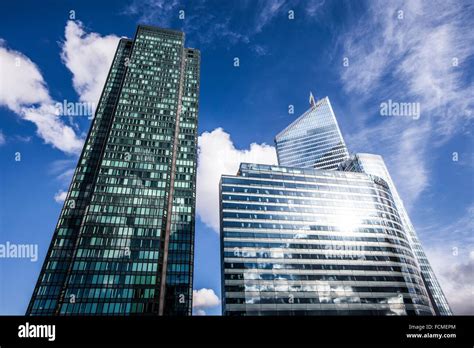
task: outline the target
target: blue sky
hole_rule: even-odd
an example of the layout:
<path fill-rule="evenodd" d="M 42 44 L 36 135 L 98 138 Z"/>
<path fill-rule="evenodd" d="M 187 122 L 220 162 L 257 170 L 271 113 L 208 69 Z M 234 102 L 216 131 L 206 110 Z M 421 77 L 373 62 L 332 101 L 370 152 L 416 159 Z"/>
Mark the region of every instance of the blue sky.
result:
<path fill-rule="evenodd" d="M 186 46 L 200 49 L 202 54 L 199 132 L 200 147 L 195 270 L 196 314 L 220 314 L 219 238 L 217 227 L 217 182 L 221 173 L 234 174 L 240 161 L 274 163 L 273 136 L 308 108 L 309 90 L 317 97 L 329 96 L 350 152 L 371 152 L 383 155 L 425 249 L 454 310 L 457 314 L 474 314 L 473 179 L 474 160 L 472 130 L 473 116 L 474 35 L 472 31 L 473 3 L 468 1 L 309 1 L 217 1 L 187 2 L 154 0 L 150 1 L 44 1 L 40 7 L 33 1 L 2 2 L 0 13 L 0 243 L 38 244 L 39 260 L 0 258 L 0 314 L 24 314 L 61 209 L 61 195 L 67 188 L 90 121 L 87 117 L 55 117 L 50 106 L 57 101 L 96 103 L 119 36 L 133 37 L 138 22 L 186 31 Z M 417 103 L 420 107 L 420 118 L 381 116 L 380 104 L 389 100 L 398 103 Z M 183 9 L 184 19 L 178 18 Z"/>

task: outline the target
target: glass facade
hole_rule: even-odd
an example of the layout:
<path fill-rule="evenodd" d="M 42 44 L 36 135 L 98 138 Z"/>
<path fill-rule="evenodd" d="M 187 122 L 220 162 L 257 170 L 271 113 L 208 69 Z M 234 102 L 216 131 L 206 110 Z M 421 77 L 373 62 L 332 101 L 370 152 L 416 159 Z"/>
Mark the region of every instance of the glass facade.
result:
<path fill-rule="evenodd" d="M 134 40 L 121 39 L 102 93 L 91 128 L 77 166 L 44 263 L 27 311 L 31 315 L 190 315 L 192 308 L 192 293 L 198 110 L 200 51 L 184 48 L 184 36 L 182 32 L 139 25 Z"/>
<path fill-rule="evenodd" d="M 452 312 L 428 260 L 424 252 L 415 230 L 394 183 L 390 175 L 382 157 L 378 155 L 362 153 L 357 153 L 348 160 L 340 165 L 340 169 L 348 171 L 362 172 L 380 177 L 386 181 L 393 195 L 394 201 L 405 229 L 407 233 L 416 258 L 420 268 L 422 277 L 424 281 L 434 308 L 437 315 L 452 315 Z"/>
<path fill-rule="evenodd" d="M 387 183 L 379 177 L 362 173 L 296 168 L 243 163 L 240 167 L 238 175 L 222 175 L 220 186 L 221 242 L 223 315 L 432 315 L 434 312 L 407 235 Z"/>
<path fill-rule="evenodd" d="M 316 103 L 312 102 L 310 109 L 292 123 L 275 137 L 275 142 L 277 151 L 278 163 L 283 166 L 324 169 L 332 170 L 336 169 L 341 162 L 349 158 L 349 154 L 342 136 L 334 113 L 328 97 L 325 97 Z"/>

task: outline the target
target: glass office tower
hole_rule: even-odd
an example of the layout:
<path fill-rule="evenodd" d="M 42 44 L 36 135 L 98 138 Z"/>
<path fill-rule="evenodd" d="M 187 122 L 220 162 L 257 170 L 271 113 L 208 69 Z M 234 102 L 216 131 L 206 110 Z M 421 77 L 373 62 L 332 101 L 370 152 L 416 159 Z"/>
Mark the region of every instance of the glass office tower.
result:
<path fill-rule="evenodd" d="M 341 162 L 349 158 L 349 154 L 342 136 L 328 96 L 316 102 L 311 94 L 310 101 L 311 107 L 302 115 L 287 127 L 275 137 L 275 142 L 277 151 L 278 163 L 283 166 L 325 169 L 332 170 L 336 169 Z"/>
<path fill-rule="evenodd" d="M 222 175 L 220 188 L 222 283 L 223 315 L 432 315 L 434 312 L 407 235 L 387 183 L 379 177 L 363 173 L 309 169 L 252 164 L 241 164 L 238 175 Z"/>
<path fill-rule="evenodd" d="M 348 160 L 340 165 L 340 169 L 348 171 L 362 172 L 380 177 L 388 184 L 405 230 L 406 230 L 416 257 L 420 267 L 421 273 L 434 308 L 437 315 L 452 315 L 452 312 L 428 260 L 424 252 L 415 230 L 388 170 L 382 157 L 378 155 L 362 153 L 357 153 Z"/>
<path fill-rule="evenodd" d="M 185 38 L 182 32 L 140 25 L 133 40 L 121 38 L 100 99 L 94 119 L 73 177 L 44 263 L 27 310 L 28 315 L 190 315 L 192 308 L 193 253 L 194 239 L 196 161 L 200 52 L 183 46 Z"/>

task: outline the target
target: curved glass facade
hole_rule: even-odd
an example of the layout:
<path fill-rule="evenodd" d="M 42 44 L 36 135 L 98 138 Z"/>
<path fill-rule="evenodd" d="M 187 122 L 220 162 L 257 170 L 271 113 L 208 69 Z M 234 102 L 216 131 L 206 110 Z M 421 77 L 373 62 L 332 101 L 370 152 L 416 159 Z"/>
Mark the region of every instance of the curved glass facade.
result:
<path fill-rule="evenodd" d="M 378 177 L 362 173 L 316 170 L 252 164 L 242 164 L 237 176 L 222 175 L 220 188 L 222 280 L 223 314 L 228 315 L 430 315 L 434 313 L 416 261 L 387 183 Z"/>
<path fill-rule="evenodd" d="M 341 162 L 349 158 L 349 154 L 339 129 L 337 121 L 328 97 L 326 97 L 311 105 L 311 108 L 281 132 L 275 138 L 275 142 L 277 150 L 278 163 L 283 166 L 287 166 L 307 168 L 329 169 L 330 170 L 336 169 Z"/>
<path fill-rule="evenodd" d="M 341 164 L 341 169 L 348 171 L 363 172 L 368 174 L 377 175 L 386 181 L 391 191 L 401 219 L 409 237 L 412 248 L 415 252 L 415 256 L 419 264 L 422 275 L 436 314 L 441 315 L 453 315 L 445 296 L 423 249 L 407 212 L 383 160 L 381 156 L 373 154 L 357 153 L 349 160 Z"/>

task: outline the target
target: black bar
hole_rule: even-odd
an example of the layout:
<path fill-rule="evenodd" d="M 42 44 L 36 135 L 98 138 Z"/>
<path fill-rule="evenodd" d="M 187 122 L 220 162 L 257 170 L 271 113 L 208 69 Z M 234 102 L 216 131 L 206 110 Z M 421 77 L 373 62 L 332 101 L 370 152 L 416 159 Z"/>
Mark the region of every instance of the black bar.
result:
<path fill-rule="evenodd" d="M 436 317 L 355 317 L 351 316 L 307 317 L 148 317 L 40 317 L 5 316 L 0 318 L 0 347 L 4 348 L 20 345 L 42 345 L 73 344 L 77 345 L 92 344 L 108 345 L 129 344 L 134 346 L 152 344 L 160 346 L 164 344 L 184 344 L 189 345 L 208 344 L 217 344 L 224 346 L 231 344 L 247 345 L 282 344 L 292 347 L 299 344 L 309 344 L 314 347 L 324 344 L 347 344 L 353 346 L 357 344 L 373 344 L 380 346 L 406 344 L 418 346 L 430 346 L 445 345 L 451 347 L 465 346 L 472 347 L 474 342 L 474 316 Z M 47 338 L 19 338 L 19 327 L 27 323 L 37 325 L 55 325 L 55 340 L 50 342 Z M 436 338 L 430 337 L 408 338 L 406 334 L 442 334 L 457 336 Z"/>

